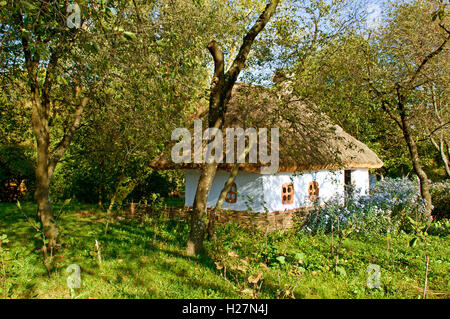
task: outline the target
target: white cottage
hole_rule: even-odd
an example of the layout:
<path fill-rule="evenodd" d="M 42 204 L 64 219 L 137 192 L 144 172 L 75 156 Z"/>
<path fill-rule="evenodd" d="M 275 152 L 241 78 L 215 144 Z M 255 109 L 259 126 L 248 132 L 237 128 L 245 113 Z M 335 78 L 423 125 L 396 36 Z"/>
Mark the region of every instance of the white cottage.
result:
<path fill-rule="evenodd" d="M 341 127 L 331 124 L 328 118 L 297 97 L 286 93 L 281 93 L 275 89 L 270 89 L 238 83 L 234 87 L 231 100 L 228 105 L 224 128 L 231 127 L 240 127 L 245 129 L 250 127 L 267 128 L 279 127 L 280 133 L 279 150 L 280 154 L 278 172 L 267 175 L 260 173 L 261 162 L 242 164 L 223 205 L 223 209 L 235 211 L 260 213 L 287 212 L 322 204 L 336 196 L 345 196 L 346 185 L 352 185 L 361 195 L 369 190 L 369 169 L 382 167 L 383 163 L 367 146 L 345 132 Z M 158 169 L 172 169 L 177 168 L 185 170 L 185 207 L 193 205 L 202 164 L 187 163 L 183 164 L 174 164 L 169 157 L 170 152 L 165 152 L 151 165 Z M 214 207 L 232 168 L 232 164 L 220 164 L 208 196 L 208 207 Z M 198 118 L 205 117 L 200 114 Z"/>

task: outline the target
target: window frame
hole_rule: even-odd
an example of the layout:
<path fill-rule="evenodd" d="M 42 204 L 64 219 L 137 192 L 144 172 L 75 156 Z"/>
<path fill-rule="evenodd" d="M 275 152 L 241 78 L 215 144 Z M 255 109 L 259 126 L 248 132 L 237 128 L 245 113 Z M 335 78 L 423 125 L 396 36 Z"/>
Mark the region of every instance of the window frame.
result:
<path fill-rule="evenodd" d="M 353 170 L 352 170 L 346 169 L 348 170 L 344 170 L 344 191 L 345 197 L 351 197 L 353 192 Z"/>
<path fill-rule="evenodd" d="M 284 183 L 281 188 L 281 201 L 283 205 L 290 205 L 294 203 L 294 197 L 295 199 L 294 192 L 294 187 L 292 182 L 287 182 L 289 183 Z M 290 193 L 289 190 L 289 189 L 291 189 Z M 289 200 L 289 196 L 291 197 Z"/>
<path fill-rule="evenodd" d="M 225 200 L 225 202 L 232 204 L 237 202 L 237 186 L 235 182 L 233 182 L 229 190 L 226 195 Z"/>
<path fill-rule="evenodd" d="M 315 202 L 318 200 L 319 196 L 319 183 L 316 181 L 311 181 L 308 185 L 308 195 L 309 199 L 311 202 Z"/>

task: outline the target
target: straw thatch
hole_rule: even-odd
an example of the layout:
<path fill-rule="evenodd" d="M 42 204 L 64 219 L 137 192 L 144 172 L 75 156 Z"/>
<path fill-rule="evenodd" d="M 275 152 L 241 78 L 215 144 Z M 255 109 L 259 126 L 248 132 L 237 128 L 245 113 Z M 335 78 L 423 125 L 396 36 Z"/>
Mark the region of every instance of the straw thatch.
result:
<path fill-rule="evenodd" d="M 278 172 L 295 172 L 319 170 L 366 168 L 380 168 L 383 164 L 376 154 L 365 145 L 347 133 L 340 127 L 331 123 L 330 119 L 316 110 L 315 106 L 307 103 L 299 98 L 276 88 L 271 89 L 239 83 L 236 83 L 233 89 L 231 100 L 228 104 L 223 132 L 224 138 L 224 152 L 225 150 L 225 128 L 229 127 L 256 128 L 267 128 L 270 133 L 270 128 L 278 127 L 280 132 L 279 151 L 280 159 Z M 171 148 L 176 142 L 172 142 L 170 146 L 157 158 L 153 161 L 151 166 L 156 169 L 176 169 L 200 168 L 202 164 L 189 163 L 181 164 L 174 164 L 170 157 Z M 260 172 L 261 163 L 251 164 L 247 162 L 241 165 L 241 170 L 253 172 Z M 232 164 L 219 164 L 219 169 L 231 170 Z M 203 113 L 199 112 L 198 118 L 205 120 L 207 115 L 206 109 Z M 267 142 L 270 146 L 270 137 Z M 205 123 L 202 129 L 206 129 Z M 192 123 L 186 126 L 191 127 Z"/>

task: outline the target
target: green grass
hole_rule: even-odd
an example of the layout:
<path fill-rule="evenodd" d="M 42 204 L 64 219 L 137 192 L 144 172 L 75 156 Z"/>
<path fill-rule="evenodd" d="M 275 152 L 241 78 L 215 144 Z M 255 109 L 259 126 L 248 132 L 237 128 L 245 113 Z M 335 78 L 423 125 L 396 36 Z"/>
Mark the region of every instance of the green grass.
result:
<path fill-rule="evenodd" d="M 82 288 L 74 290 L 76 298 L 275 298 L 285 296 L 299 298 L 419 298 L 422 293 L 425 270 L 424 253 L 420 245 L 412 248 L 407 246 L 411 236 L 404 234 L 391 239 L 389 258 L 386 253 L 386 238 L 352 238 L 345 241 L 339 259 L 339 274 L 334 272 L 334 260 L 330 253 L 330 236 L 299 234 L 292 231 L 278 232 L 268 236 L 256 231 L 243 230 L 235 226 L 222 227 L 218 229 L 218 239 L 206 243 L 207 253 L 195 258 L 187 257 L 184 252 L 188 229 L 186 223 L 171 221 L 159 223 L 154 246 L 154 227 L 150 222 L 128 221 L 116 221 L 110 225 L 108 233 L 104 235 L 105 215 L 91 206 L 73 205 L 65 208 L 59 219 L 61 249 L 55 253 L 51 277 L 44 266 L 39 237 L 14 204 L 0 204 L 0 234 L 7 234 L 9 241 L 3 254 L 6 276 L 0 271 L 0 298 L 70 298 L 71 294 L 66 282 L 69 274 L 65 271 L 70 264 L 78 264 L 81 268 Z M 428 274 L 428 298 L 449 298 L 448 274 L 449 270 L 448 237 L 431 236 L 428 248 L 430 259 Z M 366 288 L 368 264 L 378 264 L 381 269 L 381 287 L 373 289 Z M 31 218 L 35 215 L 36 207 L 33 203 L 22 204 L 23 209 Z M 249 282 L 249 278 L 261 272 L 264 279 L 256 284 Z M 95 239 L 100 242 L 102 263 L 98 264 Z M 80 214 L 81 211 L 92 211 L 94 214 Z M 55 212 L 61 207 L 56 205 Z"/>

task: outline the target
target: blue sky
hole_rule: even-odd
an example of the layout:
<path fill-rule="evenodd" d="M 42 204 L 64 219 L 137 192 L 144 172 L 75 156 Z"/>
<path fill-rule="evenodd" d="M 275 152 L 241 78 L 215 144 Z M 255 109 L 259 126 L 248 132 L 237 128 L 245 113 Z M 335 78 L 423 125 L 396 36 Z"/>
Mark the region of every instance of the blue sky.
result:
<path fill-rule="evenodd" d="M 388 0 L 361 0 L 359 3 L 361 7 L 360 9 L 362 13 L 366 15 L 365 24 L 361 27 L 367 30 L 368 29 L 375 31 L 378 27 L 380 23 L 384 16 L 385 9 L 386 9 L 388 4 Z M 259 84 L 266 85 L 271 85 L 271 78 L 276 68 L 286 66 L 275 63 L 271 63 L 269 64 L 265 64 L 261 66 L 257 66 L 253 65 L 240 74 L 238 81 L 253 82 L 262 82 Z M 343 16 L 349 13 L 342 12 Z M 254 80 L 250 80 L 251 76 Z M 236 45 L 241 45 L 237 43 Z"/>

